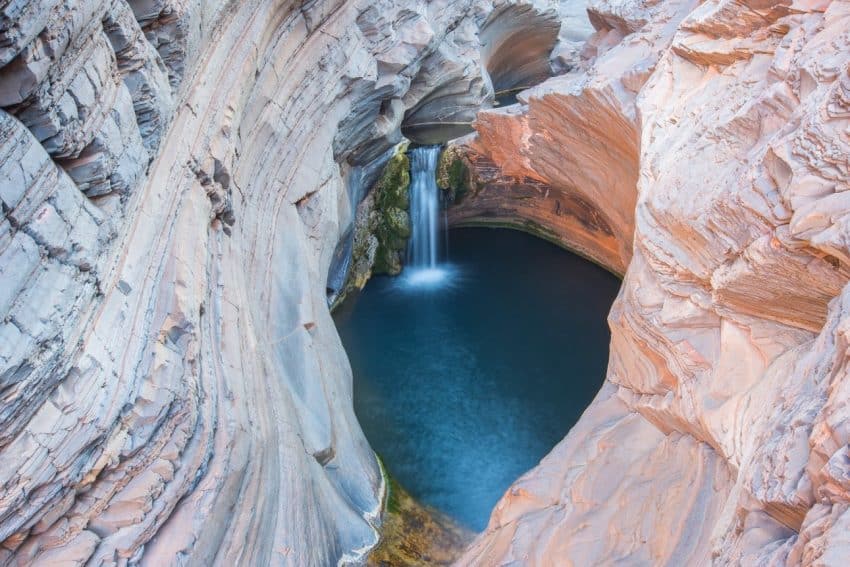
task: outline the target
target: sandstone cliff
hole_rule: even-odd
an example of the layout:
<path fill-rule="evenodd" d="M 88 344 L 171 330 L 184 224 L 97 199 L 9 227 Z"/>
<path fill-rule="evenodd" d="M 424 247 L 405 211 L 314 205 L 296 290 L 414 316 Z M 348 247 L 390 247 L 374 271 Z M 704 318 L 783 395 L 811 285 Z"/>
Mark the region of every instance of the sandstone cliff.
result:
<path fill-rule="evenodd" d="M 353 170 L 370 185 L 383 155 L 406 134 L 428 141 L 432 122 L 468 123 L 495 93 L 540 78 L 548 43 L 560 39 L 552 61 L 567 73 L 520 95 L 521 105 L 479 112 L 474 136 L 459 146 L 478 185 L 452 212 L 455 222 L 503 222 L 538 231 L 626 276 L 610 318 L 613 334 L 607 384 L 571 434 L 507 493 L 462 564 L 716 563 L 842 565 L 850 554 L 850 470 L 846 326 L 850 313 L 847 190 L 850 185 L 850 3 L 836 0 L 593 1 L 588 15 L 596 31 L 586 42 L 577 2 L 465 1 L 103 0 L 12 2 L 0 7 L 0 392 L 0 561 L 4 564 L 327 564 L 356 559 L 372 545 L 383 488 L 378 468 L 351 410 L 351 372 L 326 307 L 328 277 L 358 201 L 345 191 Z M 503 45 L 522 39 L 526 56 L 511 62 Z M 526 29 L 544 29 L 545 41 L 532 40 Z"/>
<path fill-rule="evenodd" d="M 534 180 L 536 201 L 526 205 L 547 229 L 584 245 L 587 231 L 575 234 L 570 217 L 553 215 L 553 194 L 577 195 L 604 216 L 620 249 L 590 244 L 587 253 L 616 270 L 627 263 L 623 287 L 609 317 L 613 334 L 607 383 L 571 434 L 505 494 L 485 532 L 462 559 L 461 564 L 645 564 L 844 565 L 850 555 L 850 473 L 846 326 L 850 312 L 847 198 L 850 179 L 850 7 L 847 2 L 675 1 L 667 2 L 592 2 L 590 17 L 597 31 L 587 44 L 585 67 L 522 95 L 523 107 L 479 114 L 477 139 L 469 141 L 471 162 L 497 164 L 498 174 Z M 482 190 L 457 210 L 472 217 L 510 207 L 507 216 L 525 215 L 505 203 L 506 185 L 485 182 Z"/>

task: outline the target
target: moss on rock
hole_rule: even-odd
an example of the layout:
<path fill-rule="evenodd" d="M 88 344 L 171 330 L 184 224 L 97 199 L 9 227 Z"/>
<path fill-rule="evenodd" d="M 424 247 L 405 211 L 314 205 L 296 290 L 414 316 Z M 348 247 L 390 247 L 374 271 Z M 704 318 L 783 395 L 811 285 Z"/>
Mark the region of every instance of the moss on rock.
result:
<path fill-rule="evenodd" d="M 442 189 L 450 192 L 450 200 L 454 203 L 459 203 L 469 191 L 470 187 L 470 170 L 465 161 L 462 152 L 458 146 L 449 146 L 441 152 L 438 163 L 437 172 L 437 185 Z"/>
<path fill-rule="evenodd" d="M 389 243 L 394 247 L 404 246 L 411 235 L 410 217 L 407 211 L 393 207 L 384 211 L 384 222 L 389 236 L 397 241 Z"/>
<path fill-rule="evenodd" d="M 362 289 L 373 274 L 385 274 L 396 275 L 402 270 L 401 253 L 406 248 L 411 232 L 408 210 L 409 206 L 410 166 L 406 152 L 408 144 L 404 143 L 397 146 L 392 156 L 385 166 L 380 178 L 357 208 L 355 219 L 352 256 L 345 284 L 332 305 L 332 310 L 339 306 L 351 292 Z"/>
<path fill-rule="evenodd" d="M 458 558 L 474 537 L 474 533 L 462 527 L 445 515 L 418 502 L 397 483 L 392 476 L 388 474 L 383 462 L 378 458 L 387 488 L 382 521 L 380 541 L 367 558 L 366 565 L 377 567 L 406 567 L 444 565 L 450 565 Z"/>
<path fill-rule="evenodd" d="M 385 167 L 381 177 L 375 187 L 377 207 L 381 210 L 386 210 L 392 208 L 407 210 L 409 206 L 410 164 L 406 151 L 409 144 L 404 143 L 399 145 Z"/>
<path fill-rule="evenodd" d="M 402 267 L 401 252 L 405 249 L 411 233 L 409 214 L 410 161 L 406 153 L 408 144 L 404 143 L 399 145 L 387 164 L 380 179 L 374 188 L 375 202 L 375 220 L 373 230 L 378 242 L 378 247 L 372 272 L 378 274 L 383 273 L 394 275 L 400 273 Z"/>

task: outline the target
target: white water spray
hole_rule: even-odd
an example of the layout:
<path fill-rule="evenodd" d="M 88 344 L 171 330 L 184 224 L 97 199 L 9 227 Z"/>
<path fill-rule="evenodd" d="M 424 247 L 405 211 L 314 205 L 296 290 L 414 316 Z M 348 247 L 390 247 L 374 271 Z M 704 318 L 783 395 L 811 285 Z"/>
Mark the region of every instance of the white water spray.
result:
<path fill-rule="evenodd" d="M 448 266 L 439 262 L 441 241 L 440 234 L 442 216 L 440 210 L 440 191 L 436 184 L 436 170 L 441 147 L 437 146 L 424 146 L 414 148 L 409 151 L 411 179 L 410 194 L 411 237 L 409 243 L 404 279 L 410 286 L 435 286 L 444 280 L 449 273 Z"/>

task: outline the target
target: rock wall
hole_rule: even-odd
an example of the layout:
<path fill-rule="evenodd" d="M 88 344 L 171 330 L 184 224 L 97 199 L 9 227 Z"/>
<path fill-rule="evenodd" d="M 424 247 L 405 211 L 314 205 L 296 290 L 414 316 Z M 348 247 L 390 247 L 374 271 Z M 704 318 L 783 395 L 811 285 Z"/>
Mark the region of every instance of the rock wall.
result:
<path fill-rule="evenodd" d="M 555 6 L 551 6 L 549 11 L 541 11 L 530 5 L 505 3 L 489 14 L 480 31 L 482 61 L 496 96 L 501 92 L 519 89 L 524 89 L 539 83 L 551 76 L 549 57 L 556 43 L 561 26 L 560 18 Z"/>
<path fill-rule="evenodd" d="M 471 124 L 479 110 L 493 105 L 496 90 L 513 88 L 517 83 L 535 84 L 552 74 L 547 57 L 556 44 L 560 27 L 560 15 L 553 0 L 503 0 L 478 4 L 475 11 L 478 24 L 473 30 L 475 37 L 467 37 L 463 49 L 441 48 L 441 52 L 425 61 L 420 71 L 421 81 L 412 87 L 407 98 L 415 96 L 418 100 L 406 110 L 402 132 L 413 142 L 426 145 L 439 144 L 471 132 Z"/>
<path fill-rule="evenodd" d="M 0 314 L 0 564 L 327 564 L 356 559 L 373 544 L 383 488 L 377 464 L 352 411 L 350 368 L 328 312 L 325 290 L 334 249 L 350 223 L 352 205 L 343 180 L 352 168 L 368 165 L 401 139 L 400 126 L 410 110 L 429 116 L 421 102 L 435 93 L 464 111 L 489 96 L 478 59 L 477 31 L 494 7 L 491 2 L 287 1 L 93 0 L 6 3 L 0 10 Z"/>
<path fill-rule="evenodd" d="M 473 171 L 474 189 L 450 214 L 450 222 L 459 225 L 500 222 L 537 233 L 577 251 L 621 275 L 631 260 L 640 146 L 636 97 L 677 28 L 665 21 L 651 24 L 640 34 L 632 33 L 639 23 L 619 22 L 613 15 L 609 26 L 598 7 L 588 13 L 600 29 L 583 46 L 584 59 L 561 62 L 576 70 L 519 94 L 520 104 L 478 113 L 475 125 L 477 136 L 459 141 L 460 150 Z M 649 9 L 669 17 L 682 18 L 686 9 L 667 3 Z M 521 186 L 522 198 L 514 198 L 514 187 Z M 610 47 L 622 39 L 623 45 L 616 49 Z"/>
<path fill-rule="evenodd" d="M 517 33 L 516 23 L 576 15 L 568 3 L 463 1 L 316 0 L 312 1 L 50 0 L 7 3 L 0 11 L 0 384 L 0 562 L 7 564 L 324 564 L 357 560 L 373 543 L 383 489 L 377 464 L 352 414 L 350 369 L 326 307 L 327 274 L 356 207 L 343 182 L 357 167 L 376 175 L 375 161 L 401 140 L 401 125 L 464 120 L 493 98 L 492 84 L 481 63 L 480 28 Z M 520 96 L 524 104 L 480 113 L 466 155 L 480 182 L 453 215 L 535 224 L 626 277 L 611 316 L 612 350 L 606 386 L 568 437 L 509 491 L 461 564 L 640 563 L 842 564 L 850 552 L 850 470 L 846 326 L 850 309 L 846 191 L 850 185 L 850 4 L 837 0 L 672 0 L 667 2 L 595 0 L 588 13 L 595 30 L 575 60 L 581 36 L 562 32 L 554 62 L 569 72 Z M 523 204 L 505 204 L 518 180 Z M 492 13 L 512 14 L 509 24 L 488 19 Z"/>
<path fill-rule="evenodd" d="M 460 564 L 646 564 L 843 565 L 850 556 L 850 492 L 847 327 L 850 306 L 847 195 L 850 182 L 850 6 L 847 2 L 680 0 L 665 2 L 608 2 L 593 1 L 589 15 L 598 32 L 589 40 L 583 68 L 527 93 L 523 108 L 482 113 L 473 147 L 508 175 L 524 176 L 562 191 L 580 193 L 607 215 L 629 268 L 609 319 L 613 336 L 606 385 L 568 437 L 510 489 L 495 510 L 488 527 Z"/>
<path fill-rule="evenodd" d="M 445 180 L 443 185 L 454 194 L 453 204 L 447 209 L 449 226 L 503 226 L 521 230 L 545 239 L 582 255 L 620 276 L 624 274 L 630 255 L 623 242 L 633 230 L 633 220 L 616 232 L 608 214 L 606 203 L 571 187 L 553 185 L 528 171 L 516 171 L 510 174 L 480 147 L 480 138 L 471 137 L 453 141 L 444 155 L 447 171 L 453 168 L 463 173 L 458 181 Z M 500 136 L 507 136 L 507 140 L 515 140 L 516 130 L 499 128 Z M 515 162 L 511 156 L 505 164 L 509 170 Z M 508 112 L 515 113 L 520 109 L 514 108 Z M 507 122 L 513 127 L 519 124 Z"/>

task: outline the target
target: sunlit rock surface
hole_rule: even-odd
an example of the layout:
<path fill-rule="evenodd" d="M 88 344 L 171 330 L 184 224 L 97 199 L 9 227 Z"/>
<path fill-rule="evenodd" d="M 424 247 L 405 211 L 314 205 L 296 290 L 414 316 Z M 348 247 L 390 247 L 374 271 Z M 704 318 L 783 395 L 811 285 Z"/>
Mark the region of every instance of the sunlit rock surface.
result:
<path fill-rule="evenodd" d="M 496 220 L 538 233 L 565 244 L 622 275 L 631 258 L 640 146 L 636 97 L 676 30 L 669 19 L 686 15 L 688 6 L 667 2 L 646 9 L 664 16 L 664 22 L 650 23 L 639 34 L 630 34 L 616 50 L 609 45 L 620 40 L 630 30 L 611 26 L 627 26 L 611 15 L 612 24 L 607 24 L 600 7 L 591 6 L 588 16 L 602 28 L 585 43 L 584 54 L 592 60 L 573 59 L 571 66 L 578 69 L 518 95 L 522 103 L 479 113 L 475 126 L 478 136 L 461 142 L 478 186 L 451 214 L 453 224 L 474 224 Z M 525 187 L 523 199 L 513 199 L 514 186 Z"/>
<path fill-rule="evenodd" d="M 847 327 L 850 316 L 847 191 L 850 187 L 850 9 L 847 2 L 592 2 L 589 15 L 598 32 L 588 41 L 582 70 L 547 82 L 523 97 L 528 106 L 480 114 L 475 149 L 500 166 L 502 174 L 529 177 L 560 191 L 580 193 L 611 219 L 628 265 L 622 290 L 611 312 L 612 346 L 607 384 L 568 437 L 506 493 L 487 529 L 466 554 L 461 564 L 645 564 L 844 565 L 850 555 L 850 492 Z M 553 206 L 540 197 L 540 208 Z"/>

